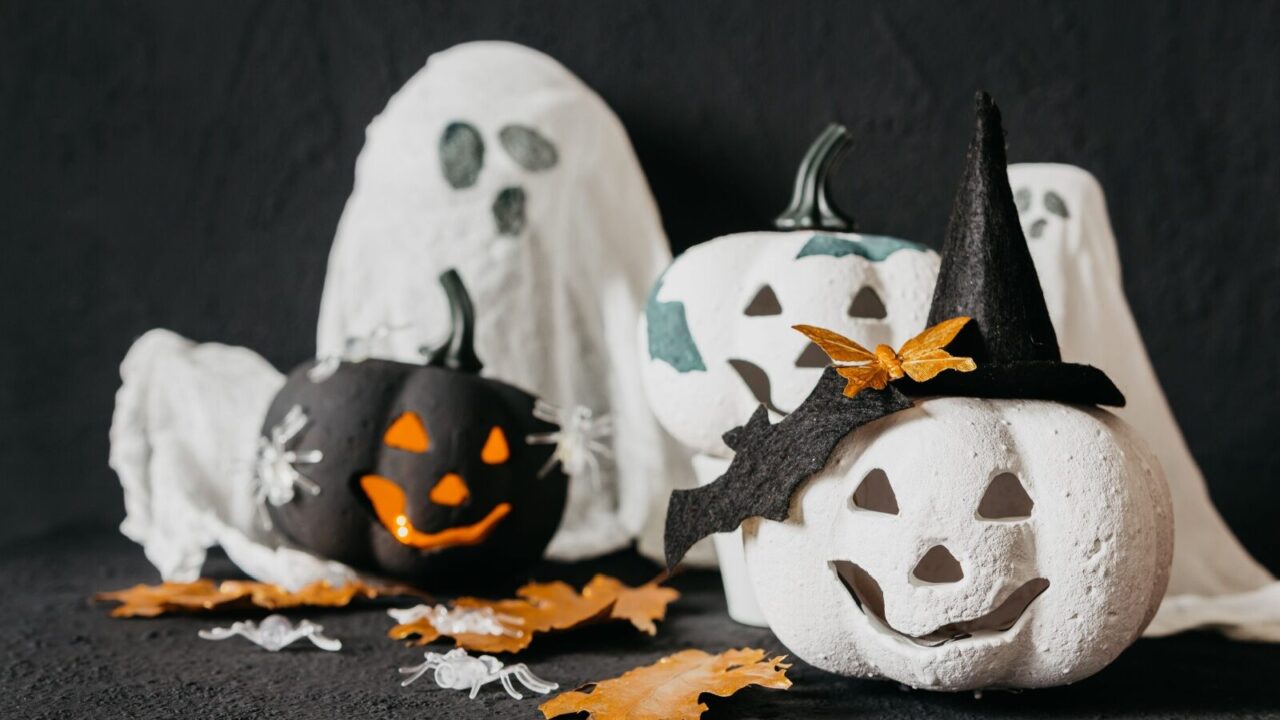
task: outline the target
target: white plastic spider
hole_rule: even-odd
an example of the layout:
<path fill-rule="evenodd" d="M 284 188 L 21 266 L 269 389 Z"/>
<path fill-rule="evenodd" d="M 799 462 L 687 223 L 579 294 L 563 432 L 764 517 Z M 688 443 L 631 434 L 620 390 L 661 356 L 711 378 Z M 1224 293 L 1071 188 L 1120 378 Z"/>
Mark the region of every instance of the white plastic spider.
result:
<path fill-rule="evenodd" d="M 494 657 L 485 655 L 474 658 L 469 656 L 464 648 L 456 648 L 443 655 L 432 652 L 425 652 L 425 661 L 419 665 L 400 668 L 399 673 L 411 675 L 400 684 L 406 687 L 430 670 L 434 670 L 434 680 L 439 687 L 449 689 L 470 689 L 469 698 L 474 699 L 483 685 L 499 680 L 507 693 L 514 699 L 522 699 L 523 695 L 517 691 L 511 681 L 512 676 L 528 689 L 541 694 L 546 694 L 558 688 L 558 684 L 546 681 L 536 676 L 522 663 L 507 667 Z"/>
<path fill-rule="evenodd" d="M 508 625 L 522 625 L 525 621 L 519 617 L 498 613 L 489 607 L 474 608 L 456 607 L 451 609 L 442 604 L 432 605 L 421 604 L 407 609 L 389 609 L 388 614 L 400 624 L 410 624 L 426 620 L 440 633 L 453 636 L 466 633 L 488 635 L 504 635 L 510 637 L 522 637 L 524 632 L 508 627 Z"/>
<path fill-rule="evenodd" d="M 250 621 L 236 621 L 229 627 L 221 627 L 197 631 L 200 638 L 210 640 L 224 640 L 239 634 L 268 651 L 275 652 L 304 637 L 320 649 L 331 652 L 340 650 L 342 646 L 341 640 L 323 635 L 323 626 L 304 619 L 295 626 L 287 617 L 277 614 L 272 614 L 263 619 L 260 624 Z"/>
<path fill-rule="evenodd" d="M 552 444 L 556 446 L 553 454 L 538 472 L 538 478 L 544 477 L 559 462 L 569 476 L 577 477 L 585 475 L 592 488 L 600 490 L 600 456 L 612 458 L 611 449 L 602 441 L 613 433 L 612 419 L 608 414 L 596 418 L 590 409 L 583 406 L 563 409 L 543 400 L 537 400 L 532 413 L 536 418 L 559 425 L 559 430 L 528 435 L 525 441 L 531 445 Z"/>
<path fill-rule="evenodd" d="M 319 495 L 321 488 L 297 470 L 296 465 L 312 465 L 324 459 L 321 450 L 299 451 L 293 450 L 288 447 L 308 424 L 309 418 L 300 405 L 293 405 L 279 424 L 271 429 L 268 437 L 259 437 L 255 467 L 257 483 L 254 500 L 259 504 L 265 501 L 279 507 L 293 500 L 296 485 L 312 495 Z"/>

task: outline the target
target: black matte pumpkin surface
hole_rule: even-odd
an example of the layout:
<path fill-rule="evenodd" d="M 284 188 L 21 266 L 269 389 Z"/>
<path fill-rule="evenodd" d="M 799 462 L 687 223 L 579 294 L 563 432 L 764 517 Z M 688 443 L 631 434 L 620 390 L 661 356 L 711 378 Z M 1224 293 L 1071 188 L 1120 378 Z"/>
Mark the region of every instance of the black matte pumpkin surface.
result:
<path fill-rule="evenodd" d="M 322 461 L 299 469 L 322 489 L 317 496 L 298 491 L 290 503 L 270 507 L 271 519 L 298 547 L 366 571 L 392 576 L 424 587 L 458 589 L 491 581 L 520 571 L 539 558 L 561 521 L 568 483 L 558 466 L 539 479 L 538 474 L 553 452 L 553 445 L 528 445 L 525 436 L 555 430 L 555 426 L 532 417 L 534 398 L 516 387 L 468 373 L 383 360 L 371 360 L 342 364 L 330 378 L 317 383 L 308 378 L 311 361 L 292 371 L 266 414 L 264 435 L 296 404 L 303 408 L 310 420 L 293 444 L 293 449 L 322 451 Z M 500 503 L 510 503 L 511 509 L 479 543 L 424 550 L 401 543 L 379 520 L 359 481 L 370 473 L 392 480 L 406 493 L 406 516 L 417 531 L 434 533 L 479 522 Z M 418 414 L 430 440 L 425 452 L 413 452 L 384 445 L 384 432 L 406 411 Z M 455 473 L 465 482 L 468 496 L 459 506 L 440 505 L 430 499 L 431 490 L 447 473 Z M 510 450 L 505 462 L 492 465 L 481 460 L 481 452 L 493 427 L 501 428 Z"/>

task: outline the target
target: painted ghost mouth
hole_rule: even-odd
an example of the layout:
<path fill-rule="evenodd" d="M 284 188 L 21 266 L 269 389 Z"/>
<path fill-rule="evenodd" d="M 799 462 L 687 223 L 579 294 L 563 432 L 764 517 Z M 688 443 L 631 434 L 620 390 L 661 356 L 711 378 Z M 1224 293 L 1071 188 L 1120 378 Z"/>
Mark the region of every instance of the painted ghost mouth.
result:
<path fill-rule="evenodd" d="M 1027 609 L 1050 585 L 1047 579 L 1035 578 L 1022 584 L 992 610 L 976 618 L 945 624 L 924 635 L 911 635 L 893 628 L 886 619 L 883 594 L 879 585 L 869 573 L 855 563 L 838 559 L 829 563 L 857 605 L 867 617 L 895 634 L 920 646 L 935 647 L 954 641 L 995 635 L 1011 629 L 1023 615 Z"/>

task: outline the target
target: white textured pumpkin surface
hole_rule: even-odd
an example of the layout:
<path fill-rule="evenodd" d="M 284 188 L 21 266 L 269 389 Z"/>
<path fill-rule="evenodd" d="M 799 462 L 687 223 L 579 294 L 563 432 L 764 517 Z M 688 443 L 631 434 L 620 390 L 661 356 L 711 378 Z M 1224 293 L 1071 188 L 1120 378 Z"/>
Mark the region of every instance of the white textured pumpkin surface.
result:
<path fill-rule="evenodd" d="M 987 687 L 1044 687 L 1075 682 L 1105 667 L 1140 634 L 1155 612 L 1166 587 L 1174 542 L 1169 491 L 1155 457 L 1128 426 L 1104 410 L 1039 401 L 937 398 L 854 431 L 839 444 L 826 467 L 799 487 L 786 523 L 752 519 L 743 525 L 748 567 L 761 609 L 780 640 L 807 663 L 844 675 L 889 678 L 920 689 L 961 690 Z M 1050 583 L 1007 630 L 984 630 L 931 648 L 906 638 L 988 614 L 1024 584 L 1041 577 Z M 1016 476 L 1034 504 L 1025 520 L 985 520 L 977 512 L 990 480 L 1006 471 Z M 882 589 L 885 624 L 865 613 L 832 567 L 838 559 L 859 564 Z M 876 468 L 884 471 L 896 497 L 897 515 L 856 507 L 851 499 L 864 478 Z M 925 583 L 912 575 L 927 550 L 942 544 L 958 562 L 964 577 L 955 582 Z"/>
<path fill-rule="evenodd" d="M 939 263 L 937 254 L 926 248 L 890 238 L 843 233 L 800 231 L 787 233 L 757 232 L 724 236 L 690 248 L 669 267 L 652 302 L 682 304 L 688 330 L 705 369 L 682 371 L 651 353 L 646 316 L 639 321 L 644 385 L 651 407 L 664 428 L 681 443 L 697 451 L 719 457 L 733 457 L 720 436 L 745 421 L 764 400 L 755 395 L 728 361 L 743 360 L 758 366 L 768 377 L 772 404 L 786 413 L 795 409 L 814 388 L 825 364 L 800 368 L 796 363 L 810 342 L 791 326 L 802 323 L 833 329 L 870 348 L 882 342 L 895 347 L 924 329 Z M 855 297 L 868 288 L 883 305 L 884 318 L 850 316 Z M 743 312 L 766 286 L 773 292 L 779 312 L 752 316 Z M 818 252 L 799 256 L 816 236 L 837 247 L 838 255 Z"/>

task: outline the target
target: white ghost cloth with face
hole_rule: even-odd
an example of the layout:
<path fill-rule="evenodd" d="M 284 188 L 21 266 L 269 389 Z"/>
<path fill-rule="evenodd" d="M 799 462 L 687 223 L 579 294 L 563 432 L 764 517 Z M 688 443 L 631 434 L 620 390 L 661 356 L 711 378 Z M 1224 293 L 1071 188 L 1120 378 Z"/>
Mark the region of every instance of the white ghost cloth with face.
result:
<path fill-rule="evenodd" d="M 605 458 L 598 478 L 573 477 L 561 529 L 547 550 L 550 557 L 574 560 L 626 546 L 665 504 L 665 486 L 653 481 L 677 473 L 680 487 L 693 486 L 691 463 L 658 428 L 641 391 L 634 327 L 648 289 L 671 258 L 658 212 L 622 124 L 600 97 L 557 62 L 534 50 L 501 41 L 463 44 L 437 54 L 395 94 L 368 129 L 366 143 L 358 159 L 354 188 L 337 229 L 321 304 L 317 340 L 319 357 L 341 354 L 349 338 L 369 336 L 376 328 L 389 328 L 369 350 L 372 356 L 419 362 L 421 348 L 439 339 L 432 332 L 447 325 L 447 304 L 434 279 L 446 269 L 457 268 L 476 305 L 476 346 L 486 374 L 519 386 L 562 408 L 581 406 L 612 417 L 611 458 Z"/>
<path fill-rule="evenodd" d="M 110 463 L 123 487 L 126 515 L 120 531 L 144 547 L 145 554 L 166 581 L 191 582 L 199 577 L 209 548 L 220 545 L 235 564 L 254 579 L 296 589 L 317 579 L 340 582 L 357 576 L 349 567 L 294 549 L 266 523 L 257 477 L 262 418 L 285 378 L 265 360 L 250 350 L 213 343 L 197 344 L 166 330 L 151 330 L 136 341 L 121 364 L 122 385 L 117 394 L 110 434 Z M 277 463 L 307 458 L 294 432 Z"/>
<path fill-rule="evenodd" d="M 1019 164 L 1010 166 L 1010 183 L 1065 361 L 1095 365 L 1107 373 L 1126 396 L 1128 405 L 1113 411 L 1139 431 L 1158 456 L 1172 493 L 1176 532 L 1173 562 L 1167 597 L 1145 634 L 1152 636 L 1166 635 L 1199 626 L 1215 626 L 1237 639 L 1280 641 L 1280 584 L 1243 548 L 1212 504 L 1204 478 L 1184 440 L 1157 379 L 1124 294 L 1117 248 L 1101 186 L 1088 172 L 1074 166 L 1053 164 Z"/>

